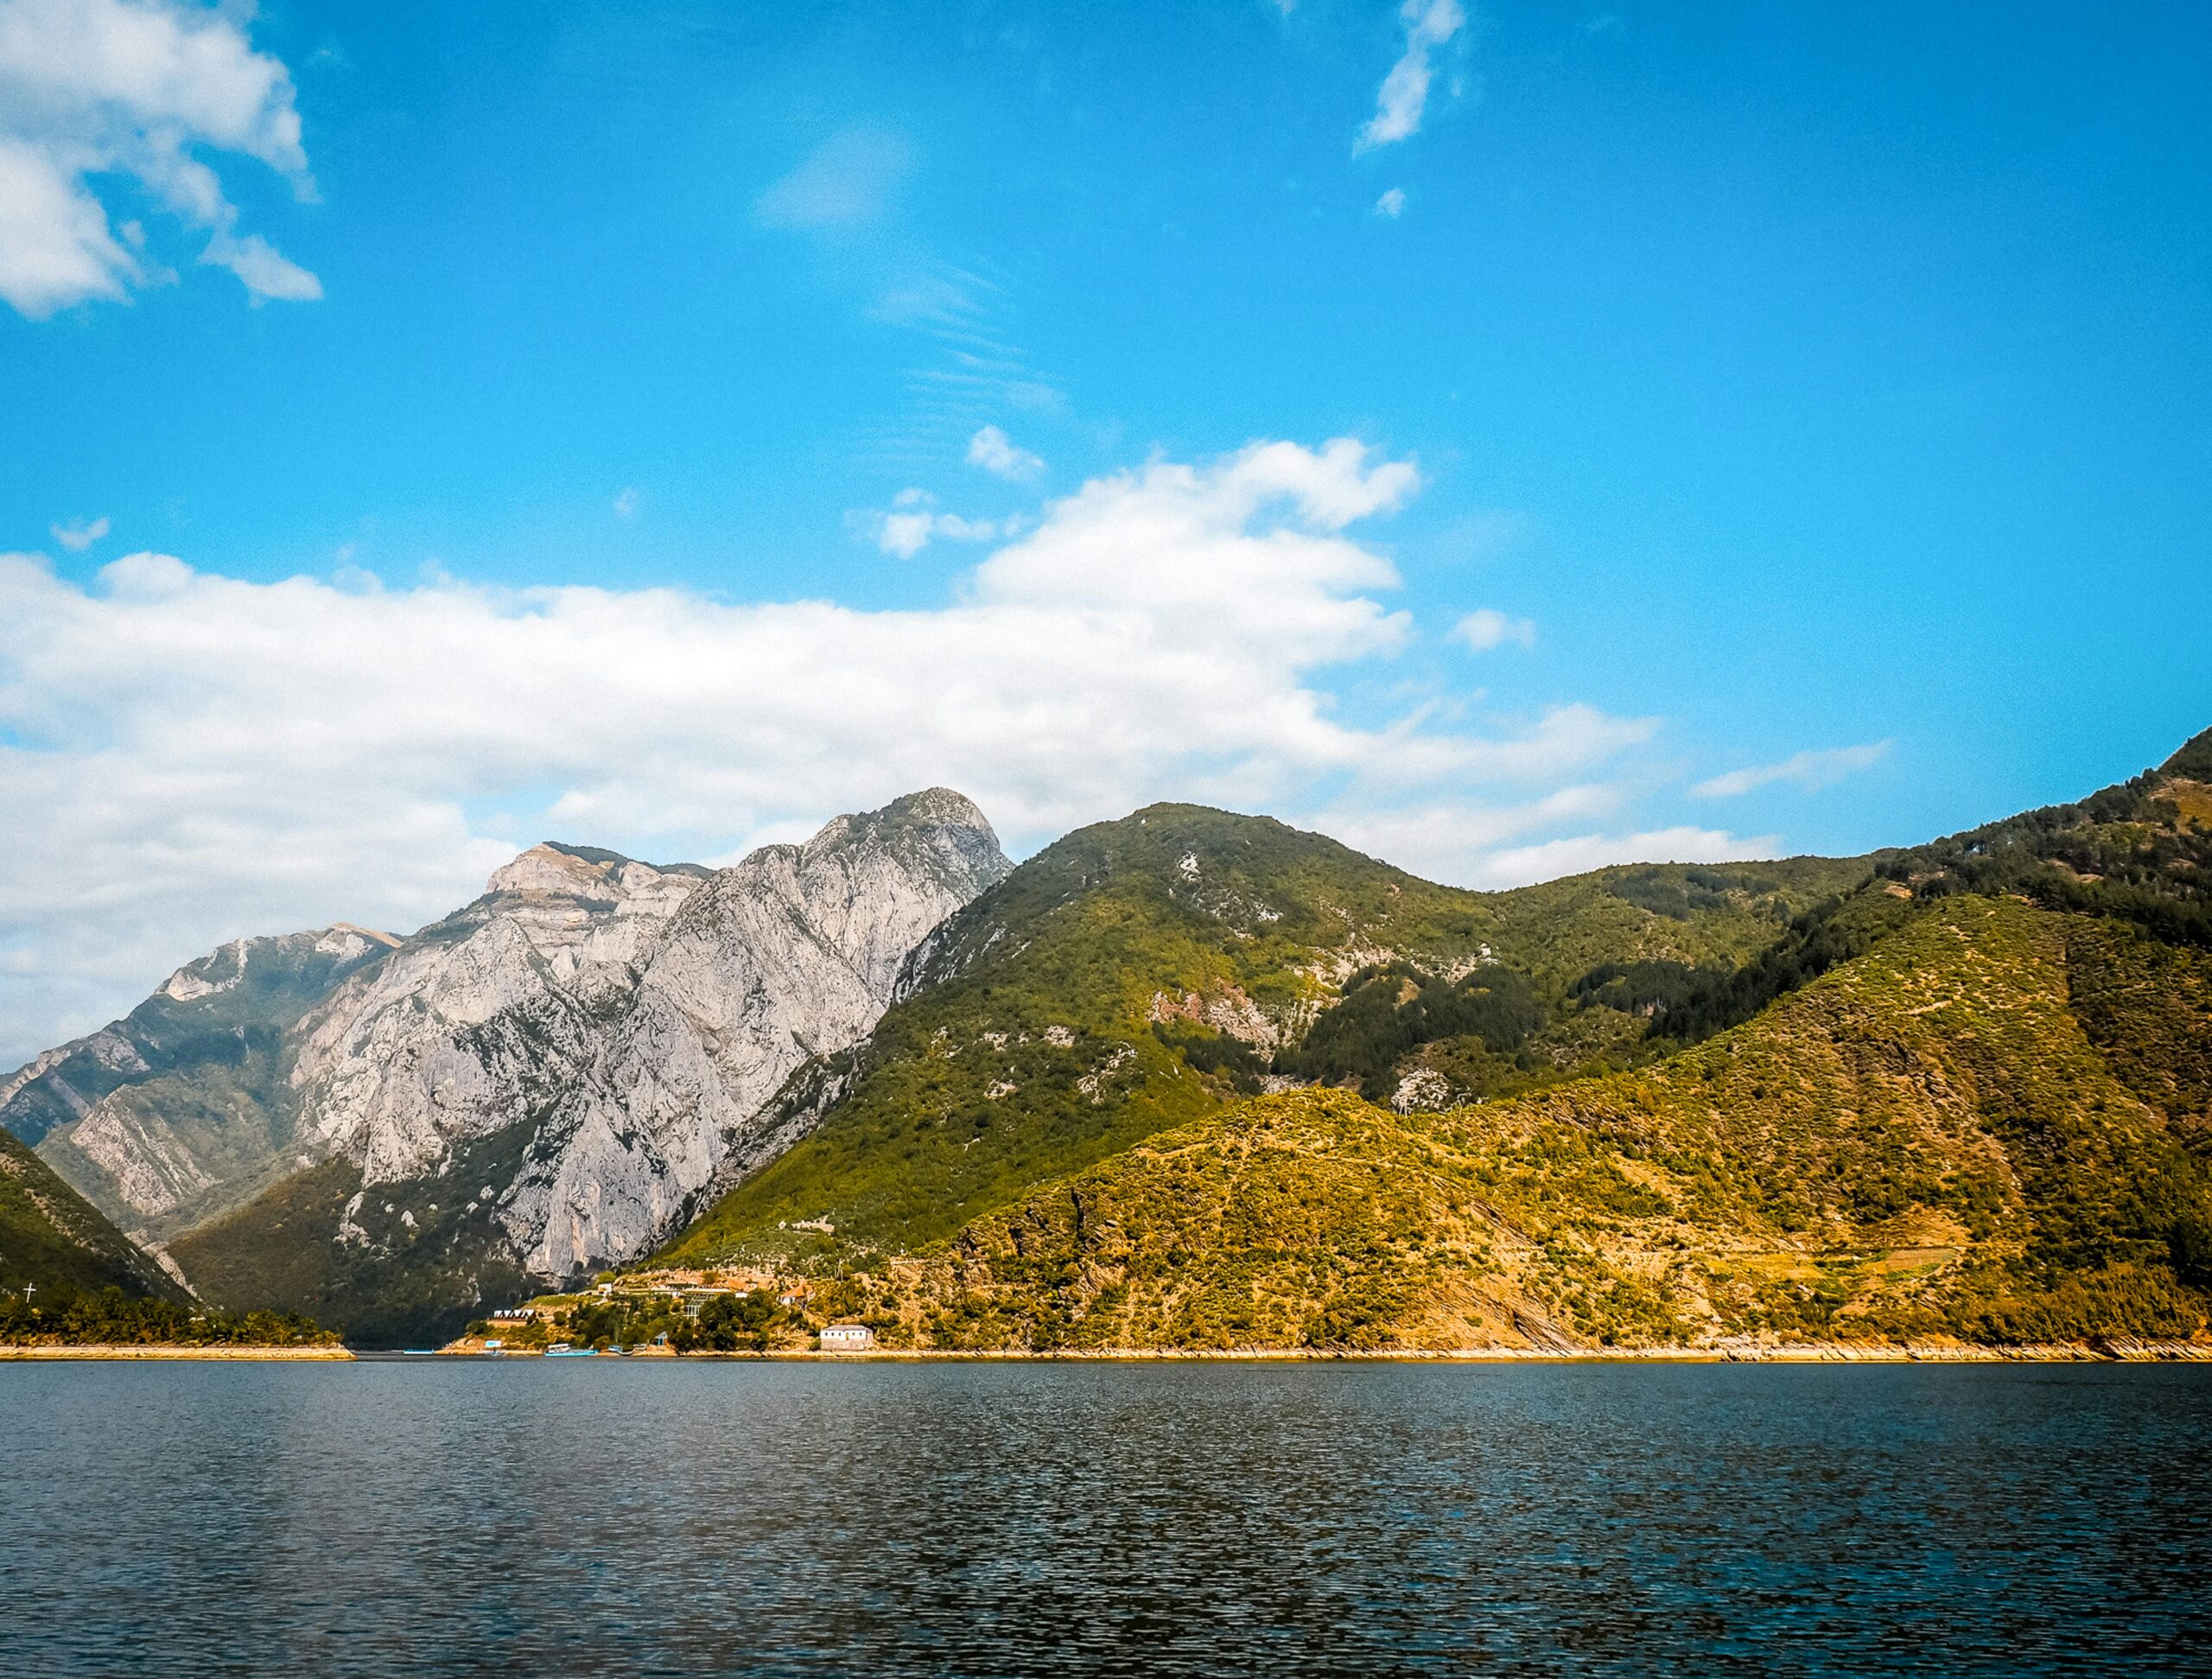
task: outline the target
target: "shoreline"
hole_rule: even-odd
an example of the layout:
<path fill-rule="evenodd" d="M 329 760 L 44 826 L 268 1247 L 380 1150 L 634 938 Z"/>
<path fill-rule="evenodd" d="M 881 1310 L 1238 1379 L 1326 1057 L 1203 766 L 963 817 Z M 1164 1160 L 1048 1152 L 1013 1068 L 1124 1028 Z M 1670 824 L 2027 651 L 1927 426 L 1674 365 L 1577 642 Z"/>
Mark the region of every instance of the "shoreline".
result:
<path fill-rule="evenodd" d="M 113 1361 L 145 1360 L 244 1362 L 353 1362 L 357 1355 L 344 1345 L 286 1346 L 149 1345 L 0 1345 L 0 1361 Z"/>
<path fill-rule="evenodd" d="M 652 1362 L 988 1363 L 1306 1363 L 1548 1364 L 1629 1363 L 2042 1364 L 2212 1363 L 2212 1342 L 2151 1341 L 2114 1338 L 2103 1343 L 2026 1344 L 2000 1346 L 1953 1343 L 1728 1343 L 1683 1347 L 1398 1349 L 1344 1350 L 1249 1348 L 1226 1350 L 1113 1348 L 1043 1351 L 1011 1349 L 874 1348 L 836 1351 L 796 1348 L 755 1351 L 695 1351 L 679 1355 L 660 1348 L 590 1356 Z M 516 1349 L 489 1355 L 472 1348 L 454 1347 L 432 1356 L 457 1360 L 543 1359 L 543 1352 Z"/>
<path fill-rule="evenodd" d="M 1437 1350 L 1190 1349 L 1103 1349 L 1061 1351 L 877 1348 L 842 1352 L 806 1349 L 674 1354 L 660 1349 L 593 1357 L 661 1362 L 912 1364 L 933 1362 L 1077 1364 L 1204 1363 L 1533 1364 L 2059 1364 L 2212 1363 L 2212 1343 L 2115 1339 L 2102 1344 L 2039 1344 L 2004 1346 L 1942 1343 L 1908 1344 L 1817 1343 L 1727 1344 L 1688 1347 L 1561 1349 L 1479 1348 Z M 543 1360 L 543 1353 L 516 1350 L 492 1355 L 467 1349 L 410 1354 L 343 1346 L 0 1345 L 0 1362 L 193 1361 L 295 1363 Z"/>

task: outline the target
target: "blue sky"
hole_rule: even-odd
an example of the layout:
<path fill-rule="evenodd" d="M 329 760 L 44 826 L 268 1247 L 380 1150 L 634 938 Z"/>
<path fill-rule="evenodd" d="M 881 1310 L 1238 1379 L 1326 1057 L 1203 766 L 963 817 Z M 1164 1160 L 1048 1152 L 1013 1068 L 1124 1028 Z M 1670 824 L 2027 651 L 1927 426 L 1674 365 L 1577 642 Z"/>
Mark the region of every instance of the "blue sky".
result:
<path fill-rule="evenodd" d="M 41 1030 L 75 1023 L 257 917 L 425 918 L 495 852 L 548 831 L 663 854 L 715 855 L 794 831 L 912 775 L 969 782 L 1019 849 L 1152 796 L 1207 797 L 1314 822 L 1427 872 L 1484 883 L 1608 859 L 1639 836 L 1717 855 L 1902 843 L 2123 778 L 2212 722 L 2210 16 L 2200 8 L 1636 6 L 1230 0 L 1217 5 L 264 6 L 255 17 L 110 0 L 1 0 L 0 294 L 0 552 L 16 550 L 14 639 L 0 631 L 0 773 L 58 823 L 61 878 L 0 904 L 0 948 Z M 1147 687 L 1160 711 L 1088 762 L 1110 697 L 992 787 L 990 719 L 1055 706 L 1051 663 L 977 675 L 976 742 L 953 721 L 864 773 L 836 703 L 749 733 L 738 695 L 702 709 L 699 746 L 728 776 L 625 774 L 670 749 L 664 715 L 565 757 L 515 723 L 459 744 L 444 718 L 411 729 L 375 677 L 441 638 L 468 665 L 471 614 L 543 615 L 552 589 L 595 590 L 575 632 L 454 682 L 443 703 L 482 717 L 526 690 L 547 733 L 572 733 L 543 658 L 652 670 L 671 627 L 770 602 L 830 601 L 850 617 L 819 646 L 751 621 L 707 665 L 807 646 L 791 679 L 861 689 L 938 635 L 988 667 L 1006 621 L 943 626 L 961 606 L 1138 612 L 1084 568 L 1130 578 L 1211 579 L 1184 602 L 1282 709 L 1193 745 L 1182 690 Z M 118 253 L 69 296 L 7 171 L 10 143 L 99 207 Z M 1211 544 L 1268 535 L 1338 546 L 1283 592 Z M 231 686 L 259 637 L 326 648 L 331 674 Z M 405 817 L 340 844 L 332 761 Z M 200 45 L 191 98 L 130 71 L 163 47 L 147 19 Z M 1207 508 L 1172 552 L 1143 548 L 1182 468 Z M 1229 462 L 1265 439 L 1301 448 L 1248 498 Z M 1300 706 L 1354 734 L 1353 749 L 1284 743 Z M 52 919 L 119 903 L 95 957 Z M 597 717 L 642 701 L 629 678 L 573 696 Z M 1084 486 L 1135 486 L 1083 525 Z M 178 187 L 178 159 L 213 172 L 219 200 Z M 98 55 L 54 21 L 137 43 Z M 271 784 L 313 789 L 313 811 L 271 805 Z M 292 733 L 308 759 L 255 754 Z"/>

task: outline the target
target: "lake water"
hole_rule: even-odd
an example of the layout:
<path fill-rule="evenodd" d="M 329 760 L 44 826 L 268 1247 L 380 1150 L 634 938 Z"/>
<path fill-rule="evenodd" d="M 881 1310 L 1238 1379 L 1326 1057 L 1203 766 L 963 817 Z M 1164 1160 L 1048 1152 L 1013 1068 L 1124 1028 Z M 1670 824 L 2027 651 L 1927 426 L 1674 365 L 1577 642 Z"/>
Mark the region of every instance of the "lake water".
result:
<path fill-rule="evenodd" d="M 1635 1365 L 686 1364 L 602 1360 L 352 1364 L 0 1364 L 0 1674 L 734 1675 L 1112 1673 L 1880 1674 L 2167 1673 L 2212 1668 L 2212 1368 Z"/>

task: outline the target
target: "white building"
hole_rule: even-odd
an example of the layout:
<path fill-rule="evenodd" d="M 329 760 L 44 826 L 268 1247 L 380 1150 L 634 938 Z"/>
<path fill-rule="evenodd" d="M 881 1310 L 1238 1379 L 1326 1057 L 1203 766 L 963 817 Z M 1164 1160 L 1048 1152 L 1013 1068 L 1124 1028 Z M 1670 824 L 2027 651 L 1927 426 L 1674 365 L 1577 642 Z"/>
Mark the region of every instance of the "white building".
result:
<path fill-rule="evenodd" d="M 849 1351 L 866 1350 L 874 1345 L 874 1332 L 864 1325 L 840 1324 L 827 1326 L 821 1332 L 820 1343 L 823 1351 Z"/>

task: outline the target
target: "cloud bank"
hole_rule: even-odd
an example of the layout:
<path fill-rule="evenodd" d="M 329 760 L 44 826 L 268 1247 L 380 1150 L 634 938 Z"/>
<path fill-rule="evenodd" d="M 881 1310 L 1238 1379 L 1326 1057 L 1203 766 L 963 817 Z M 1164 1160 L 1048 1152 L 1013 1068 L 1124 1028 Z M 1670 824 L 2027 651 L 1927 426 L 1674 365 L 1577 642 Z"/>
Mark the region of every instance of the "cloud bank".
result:
<path fill-rule="evenodd" d="M 1085 484 L 960 578 L 945 605 L 868 612 L 824 601 L 729 604 L 677 589 L 493 588 L 442 578 L 396 588 L 353 573 L 262 584 L 220 576 L 153 552 L 119 558 L 81 587 L 34 555 L 0 559 L 0 1065 L 99 1022 L 147 993 L 171 967 L 229 937 L 351 920 L 407 931 L 475 894 L 490 869 L 541 836 L 605 844 L 652 858 L 716 860 L 931 783 L 976 796 L 1016 851 L 1164 797 L 1280 813 L 1440 877 L 1493 884 L 1660 847 L 1718 857 L 1758 846 L 1710 830 L 1618 837 L 1624 756 L 1649 739 L 1656 724 L 1573 703 L 1485 728 L 1436 726 L 1421 709 L 1359 721 L 1340 714 L 1330 675 L 1393 655 L 1414 627 L 1384 603 L 1395 569 L 1350 528 L 1397 508 L 1418 487 L 1415 469 L 1342 439 L 1316 449 L 1270 442 L 1202 465 L 1160 461 Z"/>
<path fill-rule="evenodd" d="M 291 80 L 283 63 L 251 48 L 238 10 L 147 0 L 0 0 L 0 296 L 33 320 L 92 299 L 122 299 L 130 289 L 175 278 L 151 253 L 147 230 L 134 219 L 115 226 L 89 183 L 93 176 L 127 176 L 159 209 L 207 237 L 195 260 L 230 270 L 256 301 L 320 298 L 321 283 L 256 234 L 238 232 L 238 214 L 203 153 L 240 153 L 281 173 L 302 199 L 313 196 Z"/>

